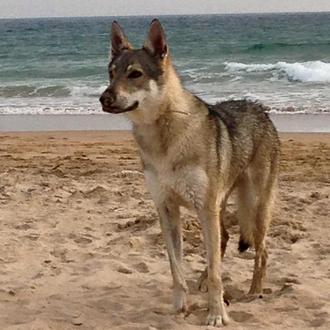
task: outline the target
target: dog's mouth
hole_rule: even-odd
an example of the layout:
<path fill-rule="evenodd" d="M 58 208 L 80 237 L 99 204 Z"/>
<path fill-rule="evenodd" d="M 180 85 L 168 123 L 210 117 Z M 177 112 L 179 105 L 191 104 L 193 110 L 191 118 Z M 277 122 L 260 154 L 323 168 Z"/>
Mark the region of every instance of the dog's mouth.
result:
<path fill-rule="evenodd" d="M 114 114 L 118 114 L 132 111 L 138 108 L 139 102 L 137 101 L 135 101 L 132 105 L 126 108 L 122 108 L 114 106 L 106 107 L 107 106 L 102 106 L 102 110 L 105 112 Z"/>

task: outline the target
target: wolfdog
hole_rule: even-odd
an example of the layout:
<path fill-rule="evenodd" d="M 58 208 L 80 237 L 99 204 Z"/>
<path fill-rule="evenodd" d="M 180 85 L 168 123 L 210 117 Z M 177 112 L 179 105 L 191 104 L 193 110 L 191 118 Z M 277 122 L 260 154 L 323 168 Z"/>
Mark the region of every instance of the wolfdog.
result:
<path fill-rule="evenodd" d="M 182 231 L 180 219 L 180 206 L 195 210 L 200 221 L 207 254 L 207 267 L 203 275 L 208 287 L 208 315 L 205 324 L 219 327 L 228 323 L 229 319 L 224 306 L 222 285 L 220 271 L 222 258 L 225 252 L 228 235 L 223 223 L 223 216 L 228 198 L 235 189 L 238 199 L 237 214 L 240 231 L 239 250 L 243 251 L 253 246 L 255 250 L 254 272 L 249 294 L 257 294 L 261 292 L 266 269 L 267 255 L 265 244 L 265 237 L 271 218 L 271 208 L 278 174 L 279 160 L 279 137 L 262 104 L 245 100 L 224 102 L 213 105 L 208 104 L 192 94 L 183 87 L 172 63 L 163 28 L 158 20 L 154 19 L 151 23 L 147 39 L 141 49 L 133 49 L 118 23 L 113 21 L 111 37 L 111 60 L 109 66 L 110 85 L 99 98 L 104 112 L 112 113 L 125 113 L 132 123 L 134 136 L 139 147 L 146 183 L 159 214 L 160 223 L 167 249 L 173 281 L 174 308 L 178 312 L 185 312 L 187 308 L 186 292 L 187 288 L 182 268 Z"/>

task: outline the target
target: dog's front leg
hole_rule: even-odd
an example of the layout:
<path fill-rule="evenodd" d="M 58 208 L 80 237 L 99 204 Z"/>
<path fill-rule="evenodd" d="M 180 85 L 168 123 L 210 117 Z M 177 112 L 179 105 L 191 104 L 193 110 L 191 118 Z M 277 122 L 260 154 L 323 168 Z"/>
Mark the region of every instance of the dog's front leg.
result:
<path fill-rule="evenodd" d="M 163 235 L 166 245 L 170 263 L 171 270 L 173 278 L 173 294 L 175 311 L 179 313 L 187 311 L 187 305 L 186 296 L 187 288 L 182 269 L 182 233 L 179 206 L 172 202 L 167 201 L 158 205 L 158 210 L 160 218 L 160 222 Z"/>
<path fill-rule="evenodd" d="M 173 289 L 174 307 L 176 312 L 185 312 L 187 309 L 186 297 L 187 287 L 184 279 L 182 267 L 182 231 L 181 226 L 179 205 L 169 198 L 166 189 L 163 188 L 156 173 L 151 169 L 145 170 L 145 175 L 146 183 L 157 208 L 159 214 L 161 227 L 168 253 L 173 280 Z"/>
<path fill-rule="evenodd" d="M 221 243 L 220 224 L 219 220 L 220 210 L 218 206 L 217 207 L 215 202 L 214 205 L 207 206 L 198 212 L 199 218 L 201 222 L 207 255 L 208 285 L 208 300 L 209 314 L 206 321 L 207 325 L 215 326 L 219 327 L 228 323 L 229 321 L 223 302 L 223 291 L 220 272 L 221 262 L 221 251 L 219 247 Z"/>

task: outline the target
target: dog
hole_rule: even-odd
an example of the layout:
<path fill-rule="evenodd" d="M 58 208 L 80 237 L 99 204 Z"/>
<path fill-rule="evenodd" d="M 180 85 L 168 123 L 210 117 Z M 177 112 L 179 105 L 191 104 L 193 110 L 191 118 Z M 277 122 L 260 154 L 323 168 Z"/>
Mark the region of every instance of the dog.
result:
<path fill-rule="evenodd" d="M 222 258 L 225 252 L 228 236 L 223 224 L 223 217 L 227 201 L 232 192 L 236 190 L 238 207 L 237 216 L 240 229 L 239 250 L 244 251 L 250 247 L 255 247 L 254 271 L 249 294 L 258 294 L 262 292 L 262 285 L 266 270 L 267 254 L 265 243 L 265 236 L 271 220 L 271 210 L 275 193 L 279 167 L 280 142 L 275 128 L 261 104 L 245 100 L 224 102 L 210 105 L 183 88 L 172 62 L 164 31 L 159 21 L 155 18 L 151 23 L 147 38 L 141 49 L 134 49 L 117 22 L 113 22 L 111 36 L 111 60 L 109 66 L 110 85 L 100 97 L 103 111 L 114 114 L 125 113 L 132 124 L 134 137 L 139 147 L 146 184 L 158 211 L 160 223 L 168 254 L 173 281 L 173 293 L 174 307 L 177 312 L 187 312 L 187 288 L 182 268 L 182 231 L 180 219 L 180 206 L 195 210 L 201 224 L 207 255 L 207 267 L 202 276 L 202 280 L 207 278 L 208 296 L 208 314 L 205 324 L 219 327 L 229 322 L 223 299 L 223 290 L 220 273 Z"/>

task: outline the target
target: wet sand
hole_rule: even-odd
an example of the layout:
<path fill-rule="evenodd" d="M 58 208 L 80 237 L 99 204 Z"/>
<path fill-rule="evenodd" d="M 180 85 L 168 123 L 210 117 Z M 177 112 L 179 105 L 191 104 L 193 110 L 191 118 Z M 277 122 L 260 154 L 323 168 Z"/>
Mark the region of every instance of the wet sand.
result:
<path fill-rule="evenodd" d="M 131 125 L 123 115 L 100 114 L 88 115 L 57 114 L 57 115 L 12 115 L 0 115 L 0 132 L 4 132 L 9 131 L 13 132 L 32 131 L 55 131 L 86 130 L 90 131 L 99 130 L 131 130 Z M 279 132 L 313 132 L 330 133 L 330 114 L 278 114 L 271 113 L 270 116 Z"/>
<path fill-rule="evenodd" d="M 200 324 L 206 317 L 206 294 L 197 291 L 196 282 L 205 265 L 205 255 L 199 225 L 194 214 L 183 212 L 184 232 L 185 272 L 189 288 L 189 313 L 183 317 L 172 314 L 171 295 L 171 277 L 166 253 L 153 203 L 146 190 L 136 146 L 129 132 L 68 132 L 39 133 L 0 133 L 0 252 L 0 329 L 128 329 L 132 330 L 179 329 L 207 329 Z M 282 156 L 279 189 L 272 225 L 268 236 L 269 264 L 263 297 L 254 301 L 246 298 L 253 270 L 253 250 L 240 255 L 237 250 L 238 232 L 235 216 L 235 204 L 231 205 L 225 217 L 230 236 L 222 274 L 226 292 L 231 297 L 228 312 L 233 322 L 225 329 L 330 329 L 330 270 L 329 265 L 330 243 L 329 237 L 330 229 L 330 134 L 282 134 Z"/>

